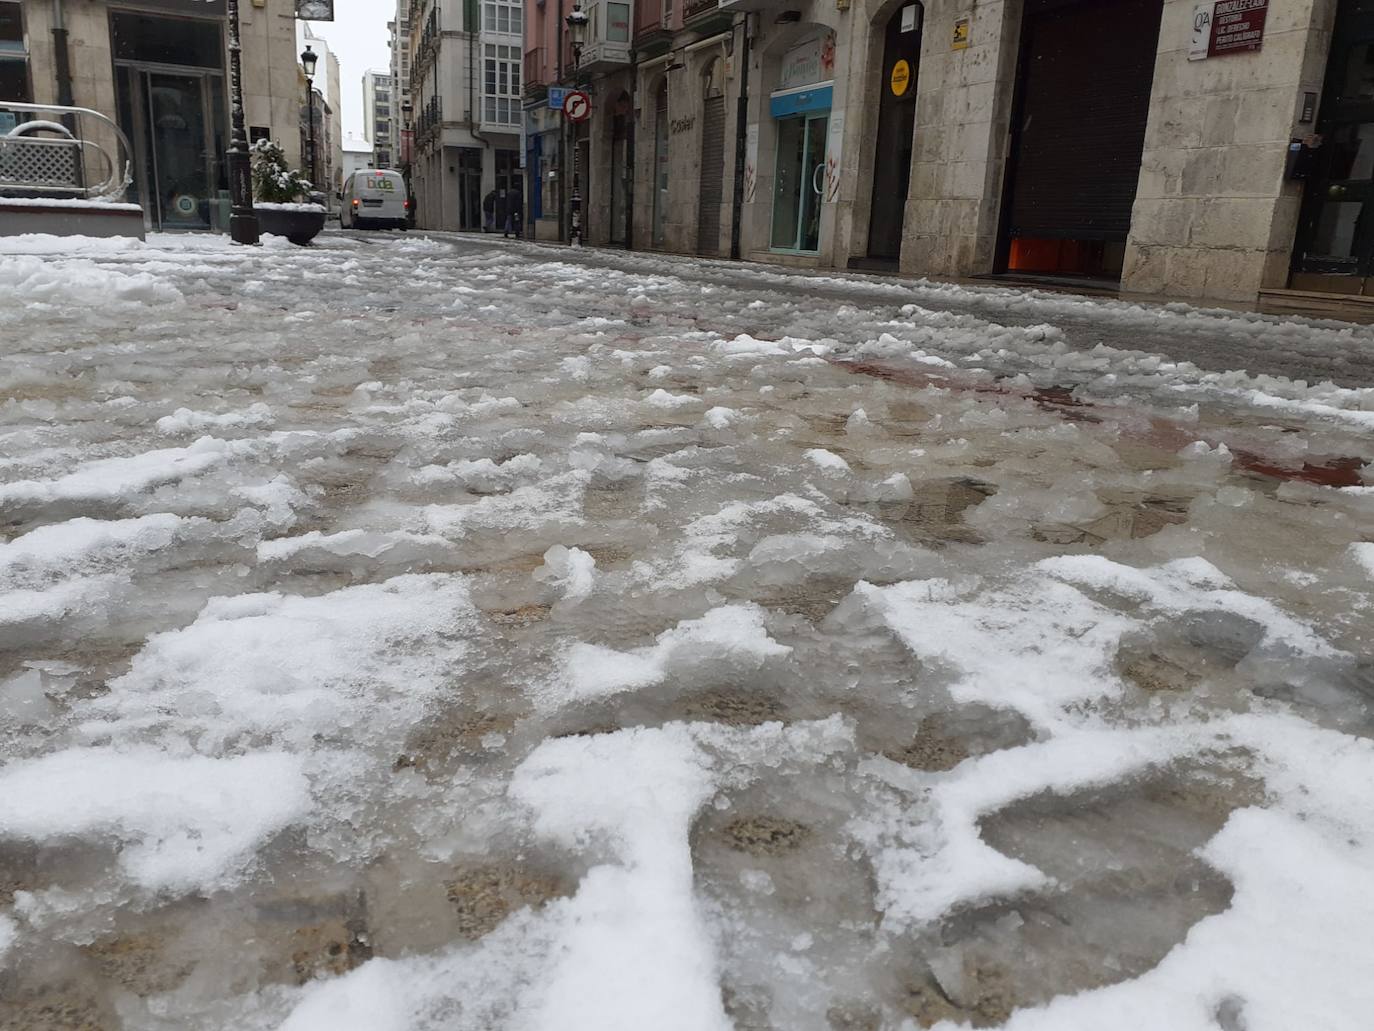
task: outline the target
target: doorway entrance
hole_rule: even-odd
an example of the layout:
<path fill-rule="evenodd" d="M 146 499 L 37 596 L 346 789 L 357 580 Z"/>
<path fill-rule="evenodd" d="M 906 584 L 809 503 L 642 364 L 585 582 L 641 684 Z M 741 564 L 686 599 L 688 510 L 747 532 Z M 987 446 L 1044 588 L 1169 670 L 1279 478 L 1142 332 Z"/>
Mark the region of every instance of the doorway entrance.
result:
<path fill-rule="evenodd" d="M 482 194 L 482 150 L 478 148 L 458 147 L 457 162 L 458 186 L 458 221 L 460 231 L 480 231 L 483 227 Z"/>
<path fill-rule="evenodd" d="M 146 221 L 155 230 L 227 230 L 230 208 L 226 159 L 227 109 L 223 75 L 220 25 L 214 22 L 111 11 L 111 31 L 114 44 L 118 119 L 134 150 L 134 199 L 144 207 Z"/>
<path fill-rule="evenodd" d="M 1162 0 L 1026 0 L 1011 155 L 997 265 L 998 271 L 1065 275 L 1120 280 L 1139 178 L 1162 13 Z"/>
<path fill-rule="evenodd" d="M 1323 142 L 1316 152 L 1315 166 L 1307 181 L 1289 285 L 1295 289 L 1374 295 L 1374 0 L 1341 0 L 1338 9 L 1318 130 Z"/>
<path fill-rule="evenodd" d="M 723 59 L 716 57 L 708 66 L 702 77 L 703 113 L 700 147 L 700 165 L 698 187 L 697 254 L 717 257 L 721 251 L 721 220 L 724 186 L 726 119 L 725 76 Z"/>
<path fill-rule="evenodd" d="M 902 7 L 893 14 L 886 27 L 873 172 L 873 186 L 868 239 L 868 258 L 895 263 L 900 256 L 913 150 L 917 90 L 924 8 L 919 2 Z"/>
<path fill-rule="evenodd" d="M 777 152 L 771 242 L 772 250 L 799 253 L 815 253 L 819 251 L 821 205 L 824 189 L 825 161 L 829 114 L 828 110 L 777 120 Z"/>

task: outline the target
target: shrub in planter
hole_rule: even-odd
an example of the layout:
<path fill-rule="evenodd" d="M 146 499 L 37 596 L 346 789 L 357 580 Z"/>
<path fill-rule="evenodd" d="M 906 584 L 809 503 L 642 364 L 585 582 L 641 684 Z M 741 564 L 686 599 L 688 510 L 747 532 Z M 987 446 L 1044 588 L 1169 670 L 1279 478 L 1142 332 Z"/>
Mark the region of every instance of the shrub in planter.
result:
<path fill-rule="evenodd" d="M 322 205 L 300 203 L 301 198 L 308 196 L 313 188 L 312 182 L 300 173 L 289 168 L 280 145 L 270 140 L 261 140 L 253 146 L 253 166 L 252 175 L 255 198 L 255 206 L 262 232 L 282 236 L 299 245 L 307 245 L 324 227 L 327 212 Z"/>

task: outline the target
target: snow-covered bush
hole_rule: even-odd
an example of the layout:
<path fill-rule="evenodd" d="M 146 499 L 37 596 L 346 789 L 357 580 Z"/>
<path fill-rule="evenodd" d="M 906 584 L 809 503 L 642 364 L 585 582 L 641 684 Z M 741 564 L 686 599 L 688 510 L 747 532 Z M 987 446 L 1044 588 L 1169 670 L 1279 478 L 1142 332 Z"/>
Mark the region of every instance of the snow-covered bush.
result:
<path fill-rule="evenodd" d="M 252 148 L 253 164 L 252 176 L 255 199 L 267 203 L 292 203 L 312 192 L 314 184 L 302 173 L 290 169 L 280 144 L 267 138 L 255 143 Z"/>

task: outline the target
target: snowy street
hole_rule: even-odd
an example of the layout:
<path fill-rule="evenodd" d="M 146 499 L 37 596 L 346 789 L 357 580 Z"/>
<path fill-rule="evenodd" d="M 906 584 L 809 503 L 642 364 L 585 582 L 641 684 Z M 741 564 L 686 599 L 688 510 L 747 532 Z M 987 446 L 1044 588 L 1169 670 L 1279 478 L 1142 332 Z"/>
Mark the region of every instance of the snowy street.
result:
<path fill-rule="evenodd" d="M 0 248 L 0 1031 L 861 1031 L 1006 1027 L 1015 1031 L 1363 1031 L 1374 1006 L 1374 328 L 1194 309 L 460 237 L 331 233 L 312 247 L 233 248 L 222 236 L 152 236 L 147 243 L 16 236 Z"/>

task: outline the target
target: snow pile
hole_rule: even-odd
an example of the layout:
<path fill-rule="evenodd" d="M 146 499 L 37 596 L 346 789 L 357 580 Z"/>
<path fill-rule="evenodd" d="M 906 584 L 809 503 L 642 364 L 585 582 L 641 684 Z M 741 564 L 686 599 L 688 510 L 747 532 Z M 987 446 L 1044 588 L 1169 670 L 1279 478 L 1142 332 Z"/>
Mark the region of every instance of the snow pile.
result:
<path fill-rule="evenodd" d="M 184 297 L 180 290 L 162 278 L 146 272 L 125 273 L 100 267 L 93 262 L 71 260 L 55 263 L 24 256 L 0 257 L 0 304 L 46 305 L 51 307 L 88 305 L 97 307 L 150 305 L 167 306 L 184 304 Z"/>

